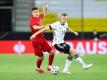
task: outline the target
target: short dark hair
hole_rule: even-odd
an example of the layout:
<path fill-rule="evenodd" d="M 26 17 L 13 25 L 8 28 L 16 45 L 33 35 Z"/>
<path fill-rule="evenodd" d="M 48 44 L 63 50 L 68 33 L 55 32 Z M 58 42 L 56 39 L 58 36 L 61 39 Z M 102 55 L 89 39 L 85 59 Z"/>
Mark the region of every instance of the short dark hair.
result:
<path fill-rule="evenodd" d="M 38 7 L 34 7 L 33 6 L 32 11 L 34 10 L 38 10 Z"/>
<path fill-rule="evenodd" d="M 67 13 L 63 13 L 60 15 L 64 16 L 67 16 Z"/>

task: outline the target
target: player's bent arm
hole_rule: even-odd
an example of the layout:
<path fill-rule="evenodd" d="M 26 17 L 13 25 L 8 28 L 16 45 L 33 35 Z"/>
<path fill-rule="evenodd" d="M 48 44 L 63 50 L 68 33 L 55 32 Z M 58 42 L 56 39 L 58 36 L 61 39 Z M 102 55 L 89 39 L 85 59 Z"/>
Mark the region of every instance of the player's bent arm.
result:
<path fill-rule="evenodd" d="M 73 33 L 78 36 L 78 33 L 74 31 L 69 27 L 68 26 L 68 30 L 72 32 Z"/>
<path fill-rule="evenodd" d="M 37 35 L 43 32 L 43 31 L 50 30 L 50 27 L 48 26 L 46 27 L 45 27 L 41 29 L 37 32 L 31 35 L 30 40 L 34 39 Z"/>

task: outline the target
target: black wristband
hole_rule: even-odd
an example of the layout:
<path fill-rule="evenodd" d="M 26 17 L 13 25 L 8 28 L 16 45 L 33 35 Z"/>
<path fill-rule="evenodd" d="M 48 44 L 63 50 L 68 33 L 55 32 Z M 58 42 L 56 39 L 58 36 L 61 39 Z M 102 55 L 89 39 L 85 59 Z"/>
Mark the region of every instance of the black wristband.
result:
<path fill-rule="evenodd" d="M 51 31 L 52 29 L 51 25 L 50 24 L 49 27 Z"/>

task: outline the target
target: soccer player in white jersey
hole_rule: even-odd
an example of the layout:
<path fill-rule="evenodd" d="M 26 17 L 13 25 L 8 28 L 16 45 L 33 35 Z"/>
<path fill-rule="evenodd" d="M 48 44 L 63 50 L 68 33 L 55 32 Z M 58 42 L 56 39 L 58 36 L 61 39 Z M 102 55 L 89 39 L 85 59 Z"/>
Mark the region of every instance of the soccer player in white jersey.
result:
<path fill-rule="evenodd" d="M 76 35 L 78 35 L 78 33 L 74 31 L 70 28 L 68 26 L 67 21 L 66 23 L 67 19 L 67 15 L 68 14 L 65 13 L 61 14 L 60 19 L 60 20 L 53 23 L 48 26 L 47 26 L 35 33 L 30 37 L 30 39 L 34 39 L 37 35 L 46 30 L 53 30 L 54 37 L 53 40 L 53 45 L 57 50 L 62 52 L 66 54 L 68 54 L 68 56 L 66 60 L 64 68 L 62 72 L 64 73 L 71 74 L 70 70 L 69 72 L 69 67 L 72 61 L 73 57 L 75 58 L 78 63 L 81 63 L 79 64 L 83 67 L 81 68 L 88 69 L 93 65 L 91 64 L 85 64 L 83 60 L 79 55 L 79 54 L 76 50 L 71 47 L 69 46 L 71 45 L 66 44 L 64 41 L 65 32 L 68 30 L 69 30 Z"/>

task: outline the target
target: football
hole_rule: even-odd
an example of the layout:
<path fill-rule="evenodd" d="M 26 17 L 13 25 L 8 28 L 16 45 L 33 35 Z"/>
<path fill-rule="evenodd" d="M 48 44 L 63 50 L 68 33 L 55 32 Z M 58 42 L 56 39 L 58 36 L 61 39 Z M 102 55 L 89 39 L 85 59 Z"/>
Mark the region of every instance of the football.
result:
<path fill-rule="evenodd" d="M 59 67 L 57 66 L 52 66 L 51 69 L 51 73 L 55 75 L 57 75 L 59 72 Z"/>

